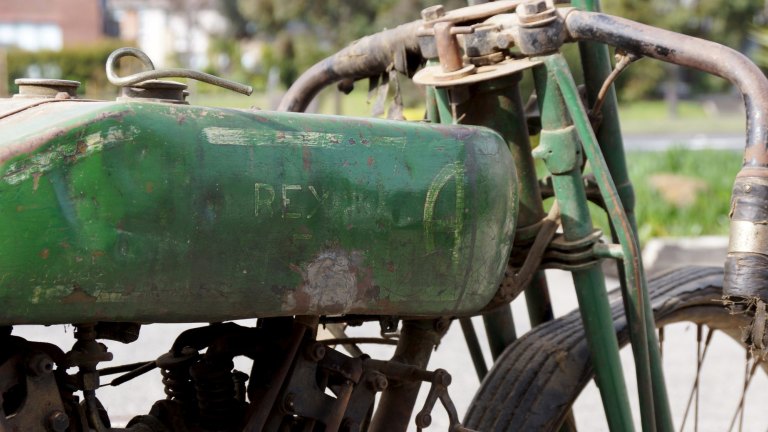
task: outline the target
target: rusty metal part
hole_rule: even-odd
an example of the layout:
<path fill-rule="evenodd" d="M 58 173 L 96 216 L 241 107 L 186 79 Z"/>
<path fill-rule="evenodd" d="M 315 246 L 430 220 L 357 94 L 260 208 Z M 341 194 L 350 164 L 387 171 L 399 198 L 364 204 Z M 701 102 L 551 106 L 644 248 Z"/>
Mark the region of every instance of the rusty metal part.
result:
<path fill-rule="evenodd" d="M 325 87 L 345 78 L 358 79 L 380 75 L 392 66 L 397 71 L 411 75 L 423 61 L 418 39 L 418 31 L 426 23 L 422 20 L 417 20 L 361 39 L 331 56 L 314 65 L 300 76 L 288 90 L 278 106 L 278 110 L 299 112 L 304 111 L 313 98 Z M 440 22 L 450 22 L 455 24 L 482 20 L 498 14 L 514 11 L 520 0 L 501 0 L 458 9 L 446 12 L 442 16 L 440 12 L 428 11 L 430 25 Z"/>
<path fill-rule="evenodd" d="M 562 17 L 567 9 L 557 10 L 550 4 L 542 0 L 534 0 L 527 3 L 521 4 L 517 9 L 517 17 L 519 21 L 519 25 L 509 31 L 521 53 L 530 56 L 542 56 L 559 50 L 566 38 Z"/>
<path fill-rule="evenodd" d="M 181 68 L 155 69 L 154 65 L 147 55 L 141 51 L 135 48 L 120 48 L 111 53 L 107 60 L 106 69 L 107 79 L 114 85 L 122 87 L 129 87 L 146 81 L 174 77 L 192 79 L 210 84 L 243 94 L 249 95 L 254 91 L 252 87 L 201 72 Z M 119 59 L 124 57 L 133 57 L 140 61 L 144 67 L 148 70 L 124 77 L 120 77 L 117 73 L 117 64 Z"/>
<path fill-rule="evenodd" d="M 232 371 L 234 365 L 231 357 L 210 356 L 207 352 L 205 358 L 191 366 L 189 370 L 196 392 L 200 425 L 206 429 L 219 429 L 230 430 L 240 422 L 244 406 L 237 402 Z"/>
<path fill-rule="evenodd" d="M 480 4 L 474 5 L 445 12 L 445 14 L 430 21 L 435 22 L 446 22 L 459 23 L 482 20 L 498 14 L 506 13 L 514 11 L 521 2 L 520 0 L 501 0 Z"/>
<path fill-rule="evenodd" d="M 80 85 L 78 81 L 55 79 L 42 79 L 21 78 L 14 80 L 19 89 L 19 93 L 14 95 L 13 98 L 44 98 L 67 99 L 73 99 L 77 97 L 76 91 Z"/>
<path fill-rule="evenodd" d="M 606 14 L 568 10 L 565 14 L 565 28 L 571 40 L 601 42 L 621 49 L 627 52 L 649 57 L 671 63 L 696 69 L 722 77 L 735 85 L 744 98 L 747 116 L 747 140 L 745 156 L 745 167 L 768 167 L 768 153 L 765 149 L 768 141 L 768 81 L 759 69 L 744 55 L 732 49 L 716 43 L 656 28 Z"/>
<path fill-rule="evenodd" d="M 512 300 L 525 290 L 540 267 L 547 248 L 551 243 L 560 225 L 559 221 L 560 215 L 559 206 L 556 200 L 543 220 L 531 226 L 538 230 L 532 243 L 528 249 L 517 244 L 515 246 L 497 294 L 484 310 L 491 310 Z M 514 262 L 518 255 L 517 251 L 521 251 L 525 258 L 521 265 Z"/>
<path fill-rule="evenodd" d="M 434 408 L 435 403 L 439 399 L 444 408 L 448 414 L 449 420 L 449 431 L 456 432 L 471 432 L 471 430 L 463 427 L 460 423 L 458 415 L 455 406 L 449 396 L 447 389 L 452 382 L 452 378 L 448 372 L 442 369 L 438 369 L 433 372 L 430 389 L 422 409 L 415 417 L 415 422 L 417 427 L 417 431 L 421 432 L 422 428 L 430 426 L 432 421 L 431 416 L 431 412 Z"/>
<path fill-rule="evenodd" d="M 462 86 L 479 83 L 514 74 L 541 64 L 539 60 L 524 58 L 520 59 L 508 59 L 492 65 L 477 67 L 475 73 L 447 81 L 437 78 L 441 71 L 440 66 L 429 66 L 422 69 L 412 78 L 414 82 L 421 85 L 428 85 L 438 87 L 453 87 Z"/>
<path fill-rule="evenodd" d="M 491 66 L 499 63 L 504 61 L 505 57 L 504 53 L 500 52 L 496 52 L 486 55 L 473 57 L 469 57 L 468 60 L 471 64 L 477 67 L 486 66 Z"/>
<path fill-rule="evenodd" d="M 187 90 L 187 85 L 173 81 L 157 80 L 150 80 L 123 87 L 121 88 L 121 94 L 116 101 L 125 102 L 129 102 L 134 100 L 153 101 L 166 103 L 183 104 L 189 104 L 185 99 L 189 93 Z"/>
<path fill-rule="evenodd" d="M 156 362 L 152 361 L 150 362 L 146 362 L 142 364 L 130 371 L 113 380 L 107 385 L 112 386 L 117 386 L 140 376 L 155 369 L 157 367 Z M 104 372 L 99 371 L 100 376 L 102 376 Z"/>
<path fill-rule="evenodd" d="M 282 401 L 271 414 L 266 426 L 267 430 L 279 430 L 285 425 L 301 421 L 306 430 L 312 430 L 312 426 L 318 423 L 325 426 L 325 430 L 338 430 L 344 420 L 353 391 L 358 384 L 367 385 L 361 381 L 363 374 L 363 358 L 349 358 L 336 350 L 328 349 L 315 341 L 306 341 L 303 351 L 313 353 L 318 348 L 323 348 L 322 356 L 306 355 L 296 357 L 290 377 L 283 386 L 279 400 Z M 347 420 L 359 423 L 364 419 L 358 417 Z M 326 394 L 326 390 L 332 391 L 335 397 Z"/>
<path fill-rule="evenodd" d="M 536 27 L 543 26 L 557 19 L 557 13 L 554 5 L 549 3 L 545 0 L 529 0 L 522 3 L 516 8 L 516 12 L 522 26 L 527 27 Z"/>
<path fill-rule="evenodd" d="M 299 112 L 304 111 L 313 98 L 325 87 L 343 79 L 359 79 L 382 74 L 392 66 L 397 70 L 404 73 L 415 69 L 422 62 L 418 42 L 417 33 L 422 24 L 421 19 L 363 38 L 314 65 L 300 76 L 288 90 L 278 106 L 278 111 L 290 111 Z"/>
<path fill-rule="evenodd" d="M 441 22 L 434 25 L 434 33 L 440 65 L 443 73 L 450 73 L 459 71 L 463 71 L 464 67 L 460 48 L 457 38 L 452 32 L 454 25 L 449 22 Z M 465 73 L 471 73 L 471 70 Z"/>
<path fill-rule="evenodd" d="M 417 380 L 421 370 L 426 367 L 433 349 L 447 329 L 440 328 L 436 330 L 435 321 L 427 320 L 419 321 L 404 321 L 402 334 L 391 362 L 381 362 L 390 364 L 380 366 L 378 370 L 388 376 L 392 376 L 392 372 L 387 372 L 386 367 L 397 367 L 393 362 L 413 368 L 412 376 Z M 372 420 L 369 430 L 375 432 L 385 431 L 390 432 L 406 431 L 421 383 L 417 381 L 402 381 L 394 385 L 389 385 L 380 398 L 379 406 Z"/>
<path fill-rule="evenodd" d="M 97 333 L 94 324 L 76 325 L 75 339 L 77 340 L 71 351 L 67 353 L 67 365 L 79 367 L 77 375 L 79 389 L 82 390 L 86 416 L 89 425 L 98 432 L 106 432 L 110 426 L 103 419 L 101 413 L 103 409 L 96 398 L 96 391 L 99 387 L 99 374 L 97 370 L 98 363 L 112 360 L 112 354 L 108 352 L 106 346 L 96 341 Z"/>
<path fill-rule="evenodd" d="M 601 114 L 602 107 L 609 90 L 614 82 L 621 72 L 622 72 L 633 62 L 641 58 L 637 54 L 617 51 L 616 56 L 617 62 L 614 68 L 602 84 L 592 108 L 589 113 L 591 118 L 595 118 Z M 596 131 L 598 129 L 593 126 Z"/>
<path fill-rule="evenodd" d="M 74 99 L 65 98 L 67 99 L 47 98 L 15 98 L 10 100 L 11 104 L 4 104 L 7 109 L 0 111 L 0 120 L 4 119 L 34 107 L 55 102 L 94 102 L 94 100 Z"/>
<path fill-rule="evenodd" d="M 426 22 L 433 21 L 445 16 L 445 10 L 443 5 L 434 5 L 426 8 L 421 11 L 422 20 Z"/>
<path fill-rule="evenodd" d="M 760 69 L 742 54 L 730 48 L 711 42 L 643 25 L 624 19 L 597 13 L 572 11 L 565 17 L 565 25 L 570 37 L 575 40 L 603 42 L 629 52 L 704 71 L 726 79 L 736 86 L 744 98 L 747 120 L 747 139 L 744 157 L 744 166 L 738 176 L 734 187 L 731 207 L 732 221 L 745 221 L 731 226 L 731 237 L 739 248 L 746 247 L 740 239 L 761 236 L 756 226 L 768 220 L 768 209 L 764 209 L 764 204 L 768 198 L 765 194 L 759 198 L 755 195 L 757 206 L 749 204 L 752 199 L 740 187 L 744 178 L 768 179 L 768 112 L 768 82 Z M 768 280 L 768 247 L 756 253 L 729 250 L 725 265 L 724 295 L 749 299 L 768 299 L 768 290 L 762 290 Z M 758 245 L 752 242 L 749 249 L 759 249 Z"/>
<path fill-rule="evenodd" d="M 499 50 L 509 47 L 499 47 L 500 25 L 493 23 L 483 23 L 473 26 L 472 32 L 464 36 L 464 51 L 469 59 L 485 57 L 494 54 L 502 56 L 499 61 L 504 59 L 504 55 Z"/>
<path fill-rule="evenodd" d="M 250 432 L 257 432 L 262 431 L 274 406 L 277 403 L 281 388 L 288 376 L 293 363 L 296 358 L 305 335 L 313 329 L 299 323 L 293 323 L 289 334 L 285 337 L 287 348 L 281 359 L 273 360 L 279 367 L 267 381 L 267 388 L 259 388 L 254 385 L 254 377 L 259 367 L 263 366 L 260 362 L 254 361 L 248 392 L 249 400 L 258 402 L 251 406 L 248 414 L 249 418 L 243 431 Z M 277 319 L 276 325 L 281 325 L 282 320 Z"/>
<path fill-rule="evenodd" d="M 320 340 L 320 342 L 326 345 L 335 345 L 358 344 L 374 344 L 393 345 L 397 345 L 397 340 L 395 339 L 378 338 L 370 337 L 347 337 L 343 338 L 337 338 Z"/>
<path fill-rule="evenodd" d="M 63 360 L 63 353 L 53 345 L 41 343 L 30 342 L 15 336 L 6 335 L 0 339 L 5 356 L 0 366 L 0 419 L 0 430 L 9 431 L 48 431 L 63 432 L 69 424 L 69 419 L 58 387 L 54 364 Z"/>

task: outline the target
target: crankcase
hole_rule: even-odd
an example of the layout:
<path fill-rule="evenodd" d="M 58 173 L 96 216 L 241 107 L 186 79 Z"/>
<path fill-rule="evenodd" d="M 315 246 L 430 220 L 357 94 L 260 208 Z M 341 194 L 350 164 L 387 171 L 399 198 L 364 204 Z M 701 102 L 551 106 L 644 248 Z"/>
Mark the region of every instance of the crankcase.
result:
<path fill-rule="evenodd" d="M 482 308 L 494 296 L 505 268 L 513 238 L 517 209 L 517 181 L 511 156 L 502 137 L 485 128 L 261 111 L 211 108 L 144 102 L 97 102 L 53 100 L 0 115 L 0 301 L 0 324 L 36 323 L 41 324 L 104 321 L 161 322 L 208 322 L 250 317 L 353 314 L 415 316 L 438 316 L 469 313 Z"/>

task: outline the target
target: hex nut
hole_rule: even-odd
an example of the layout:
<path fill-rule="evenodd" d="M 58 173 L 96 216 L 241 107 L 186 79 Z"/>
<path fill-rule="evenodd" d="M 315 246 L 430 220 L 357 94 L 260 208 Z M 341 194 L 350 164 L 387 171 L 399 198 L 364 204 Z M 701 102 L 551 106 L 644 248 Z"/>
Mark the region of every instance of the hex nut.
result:
<path fill-rule="evenodd" d="M 426 8 L 421 11 L 421 16 L 424 21 L 433 21 L 442 17 L 445 16 L 445 10 L 443 5 L 435 5 Z"/>
<path fill-rule="evenodd" d="M 30 357 L 27 363 L 27 366 L 30 374 L 34 376 L 41 376 L 46 375 L 53 372 L 54 364 L 52 359 L 46 354 L 41 352 L 37 352 Z"/>
<path fill-rule="evenodd" d="M 388 386 L 388 379 L 384 374 L 376 372 L 370 376 L 369 381 L 372 389 L 377 392 L 385 390 Z"/>
<path fill-rule="evenodd" d="M 520 4 L 517 9 L 517 13 L 529 16 L 537 14 L 543 12 L 547 10 L 547 5 L 545 0 L 532 0 Z"/>
<path fill-rule="evenodd" d="M 556 9 L 545 0 L 531 0 L 520 4 L 516 9 L 517 16 L 522 24 L 528 24 L 537 23 L 553 19 L 556 15 Z"/>
<path fill-rule="evenodd" d="M 53 432 L 65 432 L 68 428 L 70 424 L 69 417 L 62 411 L 57 410 L 48 415 L 48 429 Z"/>

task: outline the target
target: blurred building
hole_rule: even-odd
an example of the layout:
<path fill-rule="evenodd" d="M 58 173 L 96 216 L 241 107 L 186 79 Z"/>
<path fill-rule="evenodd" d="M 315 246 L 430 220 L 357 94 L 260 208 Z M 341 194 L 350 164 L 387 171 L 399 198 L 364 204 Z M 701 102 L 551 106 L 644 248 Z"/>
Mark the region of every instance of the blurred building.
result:
<path fill-rule="evenodd" d="M 0 47 L 15 47 L 32 51 L 44 49 L 57 50 L 67 46 L 90 44 L 104 38 L 106 34 L 114 32 L 114 27 L 110 26 L 109 14 L 105 12 L 105 0 L 0 0 Z"/>
<path fill-rule="evenodd" d="M 208 65 L 208 53 L 211 36 L 222 34 L 227 30 L 228 21 L 220 12 L 216 0 L 0 0 L 0 47 L 15 47 L 32 51 L 44 49 L 57 50 L 69 46 L 94 43 L 106 37 L 116 37 L 134 44 L 148 54 L 158 67 L 175 66 L 203 69 Z"/>
<path fill-rule="evenodd" d="M 138 47 L 148 54 L 157 67 L 178 66 L 200 70 L 208 66 L 208 53 L 211 36 L 225 33 L 227 26 L 227 19 L 220 13 L 216 0 L 107 0 L 107 5 L 119 28 L 119 37 L 125 40 L 134 41 Z"/>

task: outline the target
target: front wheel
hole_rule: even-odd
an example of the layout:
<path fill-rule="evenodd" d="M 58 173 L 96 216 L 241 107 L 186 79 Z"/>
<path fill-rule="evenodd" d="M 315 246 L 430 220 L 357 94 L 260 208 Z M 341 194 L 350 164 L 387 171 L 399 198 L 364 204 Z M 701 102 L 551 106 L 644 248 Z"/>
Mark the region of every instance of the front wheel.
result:
<path fill-rule="evenodd" d="M 469 409 L 464 424 L 471 429 L 487 431 L 558 431 L 567 419 L 571 422 L 570 412 L 574 402 L 594 376 L 588 347 L 578 310 L 555 320 L 537 327 L 508 347 L 485 378 Z M 682 412 L 674 413 L 676 428 L 682 430 L 681 423 L 686 422 L 686 428 L 701 430 L 698 426 L 700 382 L 700 374 L 704 358 L 716 356 L 707 352 L 715 330 L 739 342 L 742 328 L 748 324 L 749 318 L 743 315 L 730 315 L 721 303 L 723 272 L 722 268 L 687 267 L 668 272 L 649 281 L 649 292 L 657 327 L 662 329 L 669 324 L 684 322 L 691 323 L 695 330 L 686 333 L 695 338 L 696 354 L 686 361 L 686 369 L 695 371 L 695 381 L 672 406 Z M 744 413 L 743 397 L 757 366 L 745 368 L 743 354 L 730 370 L 720 373 L 732 373 L 732 379 L 744 383 L 742 395 L 721 402 L 737 406 L 737 412 L 724 421 L 725 427 L 716 430 L 727 430 L 728 425 L 737 429 Z M 629 334 L 619 291 L 610 293 L 613 321 L 620 347 L 628 346 Z M 667 369 L 667 383 L 671 375 Z"/>

